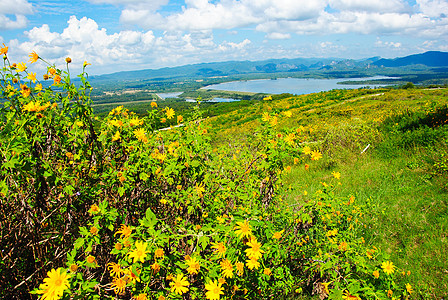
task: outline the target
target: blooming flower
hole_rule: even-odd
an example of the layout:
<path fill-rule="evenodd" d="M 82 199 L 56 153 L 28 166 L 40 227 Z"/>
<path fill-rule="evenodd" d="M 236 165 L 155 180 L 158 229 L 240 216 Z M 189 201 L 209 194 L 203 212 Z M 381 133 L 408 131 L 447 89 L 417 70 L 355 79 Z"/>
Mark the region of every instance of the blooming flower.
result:
<path fill-rule="evenodd" d="M 39 58 L 38 53 L 37 55 L 35 51 L 34 51 L 30 53 L 29 56 L 30 57 L 29 62 L 31 63 L 35 63 Z"/>
<path fill-rule="evenodd" d="M 267 122 L 270 120 L 270 117 L 268 112 L 263 112 L 262 117 L 262 121 Z"/>
<path fill-rule="evenodd" d="M 147 255 L 148 251 L 146 250 L 147 244 L 146 242 L 137 241 L 135 244 L 136 248 L 129 253 L 129 257 L 132 258 L 133 258 L 133 262 L 136 263 L 137 261 L 141 261 L 143 263 Z"/>
<path fill-rule="evenodd" d="M 112 262 L 110 263 L 108 263 L 108 269 L 111 277 L 119 277 L 124 273 L 119 264 Z"/>
<path fill-rule="evenodd" d="M 152 269 L 154 274 L 158 273 L 160 270 L 161 266 L 156 262 L 155 263 L 151 265 L 151 269 Z"/>
<path fill-rule="evenodd" d="M 221 242 L 218 243 L 216 242 L 212 244 L 212 248 L 214 248 L 216 253 L 218 256 L 219 257 L 224 257 L 226 252 L 226 246 Z"/>
<path fill-rule="evenodd" d="M 65 272 L 61 267 L 57 269 L 53 269 L 47 272 L 47 278 L 44 279 L 44 283 L 39 286 L 38 294 L 43 294 L 41 299 L 46 300 L 56 300 L 62 297 L 63 293 L 69 286 L 69 281 L 70 275 Z"/>
<path fill-rule="evenodd" d="M 235 228 L 235 232 L 240 238 L 245 237 L 249 237 L 251 234 L 252 233 L 251 228 L 247 220 L 244 220 L 244 222 L 237 222 L 237 226 Z"/>
<path fill-rule="evenodd" d="M 174 109 L 170 108 L 166 108 L 166 115 L 167 119 L 172 119 L 174 117 L 175 113 Z"/>
<path fill-rule="evenodd" d="M 175 279 L 174 277 L 172 282 L 170 282 L 171 289 L 171 292 L 181 295 L 186 292 L 188 291 L 187 285 L 188 287 L 189 285 L 189 283 L 186 279 L 182 274 L 177 274 L 176 278 Z"/>
<path fill-rule="evenodd" d="M 225 278 L 233 278 L 233 267 L 230 261 L 226 259 L 223 259 L 220 263 L 224 279 Z"/>
<path fill-rule="evenodd" d="M 53 85 L 57 85 L 61 83 L 61 79 L 62 80 L 60 75 L 56 74 L 54 78 L 54 82 Z"/>
<path fill-rule="evenodd" d="M 308 146 L 304 146 L 303 149 L 303 153 L 306 155 L 312 154 L 310 153 L 312 152 L 310 147 Z"/>
<path fill-rule="evenodd" d="M 140 128 L 133 131 L 133 132 L 136 138 L 140 141 L 146 143 L 148 141 L 146 135 L 145 129 L 144 128 Z"/>
<path fill-rule="evenodd" d="M 153 101 L 152 101 L 150 105 L 151 105 L 152 108 L 156 108 L 157 107 L 157 103 Z"/>
<path fill-rule="evenodd" d="M 162 258 L 164 257 L 164 253 L 163 249 L 159 248 L 155 250 L 155 255 L 154 253 L 155 258 Z"/>
<path fill-rule="evenodd" d="M 388 275 L 389 275 L 393 273 L 395 268 L 392 262 L 388 261 L 384 262 L 383 262 L 381 266 L 384 272 Z"/>
<path fill-rule="evenodd" d="M 198 271 L 200 268 L 199 262 L 197 261 L 195 257 L 190 257 L 186 258 L 186 264 L 188 265 L 187 272 L 190 274 L 198 274 Z"/>
<path fill-rule="evenodd" d="M 22 63 L 17 64 L 17 70 L 18 72 L 22 72 L 26 70 L 26 68 L 27 68 L 25 63 L 21 62 Z"/>
<path fill-rule="evenodd" d="M 409 294 L 413 293 L 413 289 L 411 285 L 408 283 L 404 286 L 406 286 L 406 289 Z"/>
<path fill-rule="evenodd" d="M 255 268 L 256 269 L 258 269 L 260 265 L 260 262 L 259 264 L 258 260 L 251 258 L 253 259 L 247 260 L 246 261 L 246 266 L 251 270 Z"/>
<path fill-rule="evenodd" d="M 209 281 L 211 282 L 205 284 L 205 289 L 207 290 L 206 295 L 206 299 L 213 300 L 218 300 L 220 299 L 220 295 L 224 294 L 222 287 L 222 284 L 220 283 L 216 280 L 212 281 Z"/>
<path fill-rule="evenodd" d="M 90 255 L 86 258 L 87 263 L 91 264 L 95 263 L 96 259 L 94 256 Z"/>
<path fill-rule="evenodd" d="M 122 278 L 114 278 L 112 282 L 111 286 L 116 294 L 122 294 L 124 291 L 126 287 L 126 281 Z"/>
<path fill-rule="evenodd" d="M 129 226 L 127 226 L 124 224 L 122 224 L 120 228 L 114 235 L 120 234 L 120 238 L 124 238 L 122 237 L 128 238 L 131 234 L 133 229 Z"/>
<path fill-rule="evenodd" d="M 380 275 L 378 270 L 374 270 L 376 271 L 373 271 L 373 275 L 375 278 L 379 278 L 379 274 Z"/>
<path fill-rule="evenodd" d="M 31 80 L 34 84 L 37 79 L 36 78 L 36 73 L 30 72 L 27 77 L 27 79 Z"/>
<path fill-rule="evenodd" d="M 254 236 L 245 244 L 251 248 L 245 249 L 246 255 L 249 259 L 253 259 L 257 260 L 261 257 L 263 252 L 265 251 L 261 250 L 261 245 Z"/>
<path fill-rule="evenodd" d="M 340 179 L 341 175 L 339 172 L 334 172 L 333 170 L 332 174 L 335 179 Z"/>
<path fill-rule="evenodd" d="M 311 160 L 316 160 L 316 161 L 322 158 L 322 153 L 318 150 L 316 151 L 312 151 L 311 154 Z"/>
<path fill-rule="evenodd" d="M 0 47 L 0 55 L 6 55 L 8 51 L 8 47 L 3 43 L 3 47 Z"/>
<path fill-rule="evenodd" d="M 242 274 L 243 276 L 244 270 L 244 264 L 241 262 L 237 261 L 235 264 L 236 269 L 237 271 L 236 270 L 237 275 L 241 276 Z"/>
<path fill-rule="evenodd" d="M 263 270 L 263 274 L 268 276 L 272 275 L 270 274 L 272 273 L 270 268 L 266 268 Z"/>
<path fill-rule="evenodd" d="M 280 230 L 282 231 L 275 232 L 272 237 L 272 238 L 276 239 L 280 239 L 282 235 L 284 232 L 284 230 Z"/>

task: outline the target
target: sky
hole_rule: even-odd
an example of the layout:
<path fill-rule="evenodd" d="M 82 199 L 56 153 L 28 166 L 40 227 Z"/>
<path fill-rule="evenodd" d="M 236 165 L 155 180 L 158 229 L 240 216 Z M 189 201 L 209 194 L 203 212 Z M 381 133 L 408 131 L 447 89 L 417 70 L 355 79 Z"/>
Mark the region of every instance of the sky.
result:
<path fill-rule="evenodd" d="M 103 74 L 126 70 L 153 69 L 205 62 L 214 62 L 234 60 L 260 60 L 274 58 L 347 58 L 358 59 L 376 56 L 392 58 L 430 51 L 448 51 L 448 0 L 70 0 L 49 0 L 45 1 L 29 0 L 0 0 L 0 43 L 9 47 L 8 57 L 15 62 L 27 62 L 29 52 L 34 51 L 48 62 L 63 66 L 65 57 L 72 57 L 71 70 L 81 69 L 84 60 L 92 64 L 88 66 L 90 74 Z M 32 66 L 44 70 L 45 65 L 41 62 Z"/>

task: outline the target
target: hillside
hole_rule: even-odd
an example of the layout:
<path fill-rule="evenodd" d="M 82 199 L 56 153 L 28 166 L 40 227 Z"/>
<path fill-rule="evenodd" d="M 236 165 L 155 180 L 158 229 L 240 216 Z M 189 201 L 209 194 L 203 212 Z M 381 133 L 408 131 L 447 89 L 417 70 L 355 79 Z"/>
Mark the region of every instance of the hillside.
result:
<path fill-rule="evenodd" d="M 448 52 L 428 51 L 428 52 L 392 59 L 380 59 L 372 63 L 373 65 L 387 67 L 400 67 L 412 65 L 419 65 L 417 64 L 424 65 L 430 67 L 443 67 L 448 66 Z"/>

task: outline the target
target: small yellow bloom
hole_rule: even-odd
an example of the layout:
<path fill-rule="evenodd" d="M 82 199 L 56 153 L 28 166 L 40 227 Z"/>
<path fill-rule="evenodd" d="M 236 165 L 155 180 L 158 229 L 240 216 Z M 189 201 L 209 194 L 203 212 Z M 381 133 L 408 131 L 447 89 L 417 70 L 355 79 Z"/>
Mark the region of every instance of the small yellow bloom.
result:
<path fill-rule="evenodd" d="M 156 102 L 152 101 L 150 105 L 151 105 L 152 108 L 156 108 L 158 106 Z"/>
<path fill-rule="evenodd" d="M 171 292 L 173 292 L 176 294 L 182 295 L 188 291 L 189 282 L 186 279 L 182 274 L 178 274 L 173 280 L 170 284 L 171 288 Z"/>
<path fill-rule="evenodd" d="M 373 276 L 378 279 L 380 274 L 379 275 L 379 271 L 378 270 L 374 270 L 376 271 L 373 271 Z"/>
<path fill-rule="evenodd" d="M 48 277 L 44 279 L 44 283 L 39 286 L 38 294 L 43 294 L 42 299 L 50 299 L 54 300 L 58 299 L 62 297 L 65 290 L 68 289 L 70 284 L 68 278 L 69 280 L 71 276 L 65 272 L 61 267 L 57 269 L 53 269 L 47 272 Z"/>
<path fill-rule="evenodd" d="M 155 258 L 162 258 L 163 260 L 164 254 L 164 250 L 160 248 L 159 248 L 155 250 L 155 255 L 154 253 Z"/>
<path fill-rule="evenodd" d="M 174 109 L 170 108 L 167 107 L 166 110 L 166 115 L 167 119 L 172 119 L 174 117 L 175 113 Z"/>
<path fill-rule="evenodd" d="M 392 274 L 393 272 L 394 274 L 395 267 L 392 262 L 388 261 L 384 262 L 383 262 L 381 266 L 384 272 L 388 275 Z"/>
<path fill-rule="evenodd" d="M 272 237 L 272 238 L 277 239 L 277 240 L 281 238 L 283 233 L 284 233 L 284 230 L 280 230 L 282 231 L 275 232 Z"/>
<path fill-rule="evenodd" d="M 222 285 L 223 284 L 216 280 L 214 281 L 210 281 L 210 282 L 205 284 L 205 289 L 207 290 L 206 295 L 206 299 L 213 300 L 218 300 L 220 299 L 220 295 L 224 294 L 223 290 Z"/>
<path fill-rule="evenodd" d="M 272 273 L 270 268 L 266 268 L 263 270 L 263 274 L 268 276 L 272 275 L 270 274 Z"/>
<path fill-rule="evenodd" d="M 132 258 L 133 258 L 133 262 L 135 263 L 139 261 L 143 263 L 147 255 L 148 251 L 147 249 L 146 251 L 147 245 L 147 243 L 145 242 L 138 241 L 135 243 L 135 247 L 137 247 L 129 253 L 129 257 Z"/>
<path fill-rule="evenodd" d="M 18 72 L 22 72 L 26 70 L 26 68 L 27 68 L 25 63 L 21 62 L 22 63 L 17 64 L 17 70 Z"/>
<path fill-rule="evenodd" d="M 36 73 L 30 72 L 27 77 L 27 79 L 31 80 L 34 84 L 35 83 L 37 79 L 36 78 Z"/>

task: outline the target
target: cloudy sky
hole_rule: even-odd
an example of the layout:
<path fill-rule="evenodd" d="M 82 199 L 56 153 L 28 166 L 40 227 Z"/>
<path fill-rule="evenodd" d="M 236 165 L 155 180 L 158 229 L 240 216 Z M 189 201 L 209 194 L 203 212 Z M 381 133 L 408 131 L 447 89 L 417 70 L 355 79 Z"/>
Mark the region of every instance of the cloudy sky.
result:
<path fill-rule="evenodd" d="M 201 62 L 210 62 L 232 60 L 257 60 L 271 58 L 319 57 L 360 58 L 379 56 L 390 58 L 423 52 L 429 50 L 448 51 L 448 0 L 75 0 L 71 1 L 0 0 L 0 44 L 5 43 L 9 48 L 9 57 L 17 62 L 28 60 L 28 53 L 34 51 L 51 62 L 62 63 L 66 56 L 73 57 L 73 68 L 80 67 L 85 60 L 91 63 L 90 74 L 100 74 L 118 71 L 175 66 Z"/>

